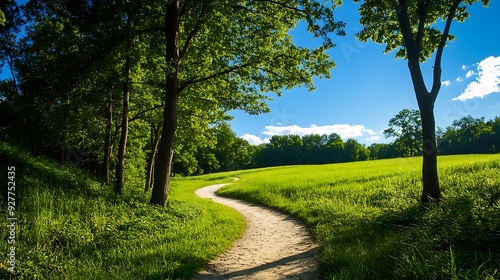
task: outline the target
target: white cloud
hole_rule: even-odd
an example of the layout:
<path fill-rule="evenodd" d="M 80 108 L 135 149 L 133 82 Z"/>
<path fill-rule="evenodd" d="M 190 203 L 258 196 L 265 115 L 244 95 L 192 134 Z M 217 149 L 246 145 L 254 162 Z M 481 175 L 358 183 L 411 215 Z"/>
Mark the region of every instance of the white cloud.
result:
<path fill-rule="evenodd" d="M 249 134 L 247 133 L 240 137 L 241 138 L 249 142 L 249 144 L 254 145 L 258 145 L 269 142 L 269 140 L 268 138 L 262 139 L 259 137 L 255 135 Z"/>
<path fill-rule="evenodd" d="M 483 97 L 489 94 L 494 93 L 500 92 L 499 83 L 500 85 L 500 57 L 495 57 L 491 56 L 478 63 L 477 69 L 477 76 L 476 81 L 471 82 L 460 96 L 453 98 L 453 100 L 458 100 L 463 101 L 474 98 L 479 97 Z"/>
<path fill-rule="evenodd" d="M 451 82 L 448 80 L 447 80 L 443 82 L 442 81 L 441 85 L 446 87 L 450 86 Z"/>
<path fill-rule="evenodd" d="M 466 78 L 470 78 L 472 75 L 476 74 L 473 70 L 469 70 L 466 74 Z"/>
<path fill-rule="evenodd" d="M 378 136 L 374 136 L 367 138 L 366 137 L 366 141 L 370 142 L 372 141 L 376 141 L 380 140 L 380 136 L 376 135 Z"/>
<path fill-rule="evenodd" d="M 466 70 L 468 67 L 466 65 L 462 65 L 461 69 L 464 70 Z"/>
<path fill-rule="evenodd" d="M 458 76 L 460 77 L 457 77 L 455 81 L 460 82 L 461 82 L 463 81 L 462 77 Z"/>
<path fill-rule="evenodd" d="M 266 126 L 263 134 L 268 136 L 279 135 L 290 135 L 290 134 L 302 136 L 312 134 L 328 134 L 336 133 L 344 139 L 363 136 L 365 132 L 372 135 L 373 131 L 369 129 L 367 129 L 362 125 L 337 124 L 331 125 L 318 126 L 313 124 L 309 127 L 301 127 L 296 125 L 286 126 Z"/>
<path fill-rule="evenodd" d="M 301 136 L 315 134 L 323 135 L 324 134 L 329 135 L 336 132 L 342 139 L 346 140 L 350 138 L 360 137 L 364 136 L 368 137 L 365 141 L 376 141 L 380 139 L 379 133 L 376 132 L 371 129 L 368 129 L 361 125 L 338 124 L 319 126 L 313 124 L 308 127 L 301 127 L 297 125 L 283 126 L 266 126 L 264 132 L 261 133 L 269 138 L 264 138 L 248 133 L 240 137 L 253 145 L 259 145 L 265 143 L 269 143 L 271 137 L 275 135 L 281 136 L 286 135 L 297 135 Z"/>
<path fill-rule="evenodd" d="M 364 131 L 370 135 L 376 135 L 377 133 L 370 129 L 365 129 Z"/>

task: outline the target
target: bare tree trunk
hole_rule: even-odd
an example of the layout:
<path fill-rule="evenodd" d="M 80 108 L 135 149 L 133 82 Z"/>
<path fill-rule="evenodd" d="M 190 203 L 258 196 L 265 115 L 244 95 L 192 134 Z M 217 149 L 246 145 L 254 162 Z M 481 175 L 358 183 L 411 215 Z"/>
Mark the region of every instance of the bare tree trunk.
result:
<path fill-rule="evenodd" d="M 151 188 L 152 183 L 154 176 L 154 170 L 155 158 L 160 137 L 159 133 L 160 133 L 161 128 L 162 124 L 161 122 L 155 127 L 153 124 L 153 140 L 151 144 L 151 149 L 152 149 L 148 159 L 147 172 L 147 176 L 145 186 L 145 190 L 143 191 L 148 192 Z"/>
<path fill-rule="evenodd" d="M 154 182 L 150 204 L 157 205 L 166 206 L 168 198 L 168 193 L 174 148 L 174 144 L 176 136 L 177 124 L 178 91 L 179 81 L 179 47 L 178 43 L 179 29 L 179 0 L 171 1 L 166 10 L 166 24 L 165 28 L 166 40 L 166 54 L 165 56 L 167 64 L 173 65 L 173 70 L 167 70 L 166 75 L 165 102 L 163 125 L 154 172 L 155 173 Z"/>
<path fill-rule="evenodd" d="M 441 198 L 437 167 L 437 149 L 435 131 L 435 122 L 433 110 L 433 104 L 426 104 L 428 105 L 420 108 L 422 121 L 423 159 L 422 173 L 423 181 L 423 192 L 421 198 L 421 202 L 425 203 L 432 202 L 438 202 Z"/>
<path fill-rule="evenodd" d="M 103 176 L 106 180 L 106 184 L 109 184 L 110 180 L 110 166 L 111 158 L 113 147 L 112 128 L 113 120 L 113 106 L 112 91 L 109 96 L 109 103 L 106 109 L 106 123 L 105 140 L 104 149 L 103 172 Z"/>
<path fill-rule="evenodd" d="M 172 165 L 172 161 L 174 150 L 174 144 L 176 135 L 177 123 L 177 92 L 172 88 L 167 90 L 168 94 L 166 101 L 163 125 L 158 151 L 158 155 L 155 162 L 154 179 L 154 183 L 150 203 L 156 205 L 166 206 L 168 198 L 168 189 Z"/>
<path fill-rule="evenodd" d="M 423 163 L 422 167 L 423 189 L 421 198 L 421 202 L 425 203 L 432 202 L 439 202 L 441 198 L 437 167 L 437 155 L 435 129 L 434 107 L 435 97 L 429 93 L 421 76 L 415 74 L 418 70 L 418 59 L 414 59 L 409 62 L 410 71 L 412 74 L 412 79 L 421 117 L 422 121 L 422 127 Z"/>
<path fill-rule="evenodd" d="M 118 157 L 116 169 L 116 182 L 115 186 L 114 191 L 121 194 L 124 192 L 124 168 L 126 151 L 126 147 L 128 134 L 129 122 L 128 118 L 129 106 L 130 84 L 131 59 L 130 55 L 131 45 L 131 38 L 129 40 L 126 51 L 126 55 L 124 71 L 123 94 L 122 124 L 121 129 L 121 133 L 120 142 L 118 150 Z M 130 17 L 129 19 L 129 25 L 130 23 Z"/>

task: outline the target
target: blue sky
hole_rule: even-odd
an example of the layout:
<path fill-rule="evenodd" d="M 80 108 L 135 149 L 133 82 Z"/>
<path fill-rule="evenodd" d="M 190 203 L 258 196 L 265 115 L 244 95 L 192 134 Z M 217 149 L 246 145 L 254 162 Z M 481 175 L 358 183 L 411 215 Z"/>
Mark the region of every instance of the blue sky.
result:
<path fill-rule="evenodd" d="M 316 91 L 310 92 L 303 88 L 298 88 L 285 92 L 281 98 L 272 93 L 273 101 L 268 102 L 272 113 L 255 116 L 250 116 L 240 111 L 231 112 L 235 119 L 230 123 L 236 134 L 254 144 L 258 144 L 264 142 L 273 135 L 297 134 L 301 135 L 313 133 L 319 134 L 336 132 L 344 139 L 353 138 L 364 144 L 387 142 L 381 131 L 387 127 L 389 119 L 405 108 L 418 109 L 406 60 L 395 60 L 394 53 L 383 54 L 384 46 L 370 42 L 360 43 L 354 36 L 361 28 L 357 11 L 359 5 L 344 0 L 344 4 L 335 11 L 336 19 L 347 23 L 346 37 L 332 37 L 337 46 L 328 52 L 331 57 L 336 63 L 336 67 L 332 70 L 330 79 L 315 79 Z M 484 9 L 478 2 L 469 9 L 471 15 L 465 23 L 452 23 L 451 31 L 457 38 L 444 49 L 442 64 L 442 80 L 443 84 L 435 105 L 435 115 L 437 126 L 444 128 L 452 124 L 453 120 L 469 115 L 489 119 L 500 115 L 500 1 L 491 1 L 490 6 Z M 311 42 L 312 37 L 299 28 L 291 33 L 295 41 L 303 45 Z M 421 67 L 429 86 L 431 81 L 433 60 L 429 60 Z"/>

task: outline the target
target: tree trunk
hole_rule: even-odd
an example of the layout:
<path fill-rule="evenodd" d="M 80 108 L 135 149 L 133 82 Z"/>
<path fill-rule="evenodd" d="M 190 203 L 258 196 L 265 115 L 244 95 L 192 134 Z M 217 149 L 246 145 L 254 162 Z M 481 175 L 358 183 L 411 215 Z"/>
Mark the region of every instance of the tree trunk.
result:
<path fill-rule="evenodd" d="M 160 135 L 159 135 L 161 128 L 162 123 L 160 122 L 156 127 L 153 125 L 154 130 L 153 132 L 154 138 L 151 144 L 152 149 L 148 159 L 147 172 L 147 176 L 145 186 L 145 190 L 143 191 L 147 192 L 151 189 L 152 181 L 154 177 L 154 170 L 155 158 L 159 141 Z"/>
<path fill-rule="evenodd" d="M 111 158 L 113 147 L 112 130 L 113 118 L 113 106 L 112 91 L 109 97 L 109 103 L 106 109 L 106 125 L 104 150 L 103 171 L 103 176 L 106 181 L 106 184 L 109 184 L 110 180 L 110 166 Z"/>
<path fill-rule="evenodd" d="M 65 147 L 65 143 L 64 134 L 61 134 L 57 147 L 57 153 L 56 155 L 58 164 L 60 167 L 63 163 L 64 165 L 65 155 L 64 151 Z"/>
<path fill-rule="evenodd" d="M 156 205 L 166 206 L 168 198 L 168 189 L 170 178 L 176 133 L 177 125 L 177 100 L 178 100 L 176 88 L 171 86 L 170 90 L 167 88 L 167 96 L 165 106 L 163 126 L 158 151 L 158 155 L 155 162 L 154 179 L 154 183 L 150 203 Z M 167 82 L 167 86 L 174 80 L 178 80 L 172 78 L 170 82 Z"/>
<path fill-rule="evenodd" d="M 421 75 L 416 74 L 420 72 L 419 68 L 418 55 L 416 59 L 409 60 L 409 66 L 413 84 L 417 100 L 422 121 L 422 127 L 423 163 L 422 167 L 423 189 L 421 200 L 422 203 L 434 202 L 438 202 L 441 198 L 437 168 L 437 155 L 435 131 L 434 106 L 435 99 L 428 91 Z"/>
<path fill-rule="evenodd" d="M 124 71 L 123 94 L 122 124 L 121 129 L 121 134 L 119 147 L 118 152 L 118 157 L 116 169 L 116 182 L 114 190 L 117 193 L 122 194 L 124 191 L 124 165 L 126 152 L 126 148 L 128 133 L 129 123 L 128 118 L 129 106 L 130 84 L 131 56 L 130 55 L 131 43 L 129 39 L 129 41 L 126 52 L 127 52 L 126 57 Z"/>
<path fill-rule="evenodd" d="M 179 29 L 179 0 L 171 1 L 166 10 L 166 24 L 165 28 L 166 40 L 166 53 L 165 57 L 167 64 L 173 66 L 167 68 L 166 73 L 165 103 L 163 125 L 160 142 L 158 150 L 158 155 L 156 160 L 154 173 L 155 175 L 153 188 L 150 203 L 156 205 L 166 206 L 168 197 L 168 189 L 169 185 L 177 126 L 177 111 L 179 76 L 179 47 L 178 43 Z"/>
<path fill-rule="evenodd" d="M 432 202 L 438 202 L 441 198 L 437 167 L 437 149 L 435 131 L 435 122 L 433 110 L 433 104 L 429 104 L 423 108 L 419 106 L 422 120 L 423 160 L 422 172 L 423 182 L 423 192 L 421 198 L 421 202 L 425 203 Z"/>

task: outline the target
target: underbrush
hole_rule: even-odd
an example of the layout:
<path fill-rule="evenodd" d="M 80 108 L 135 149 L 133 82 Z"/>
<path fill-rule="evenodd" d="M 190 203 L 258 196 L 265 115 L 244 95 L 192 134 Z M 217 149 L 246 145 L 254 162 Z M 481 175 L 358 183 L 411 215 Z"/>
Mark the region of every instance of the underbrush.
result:
<path fill-rule="evenodd" d="M 440 204 L 423 206 L 418 203 L 421 191 L 421 158 L 398 159 L 316 166 L 298 166 L 264 171 L 257 173 L 242 174 L 240 183 L 224 187 L 219 193 L 229 196 L 241 198 L 276 208 L 302 219 L 307 223 L 322 246 L 321 260 L 324 276 L 328 279 L 500 279 L 500 155 L 469 155 L 465 156 L 445 156 L 439 158 L 439 173 L 441 186 L 444 197 Z"/>
<path fill-rule="evenodd" d="M 0 278 L 31 279 L 189 279 L 196 270 L 219 253 L 231 246 L 232 242 L 244 231 L 244 222 L 240 215 L 231 209 L 194 196 L 194 190 L 213 183 L 228 182 L 231 178 L 219 177 L 212 181 L 201 179 L 173 179 L 167 208 L 149 206 L 149 194 L 144 194 L 140 188 L 135 189 L 127 188 L 124 195 L 117 195 L 112 192 L 112 186 L 105 185 L 76 168 L 59 167 L 51 161 L 31 157 L 22 151 L 4 143 L 0 143 L 1 184 L 7 186 L 7 166 L 16 166 L 15 178 L 16 186 L 15 195 L 17 224 L 15 249 L 16 257 L 15 275 L 7 271 L 9 265 L 7 254 L 11 245 L 7 243 L 9 228 L 2 226 L 0 231 L 5 240 L 1 242 L 0 249 L 3 254 L 0 265 Z M 2 209 L 7 209 L 7 187 L 2 187 L 1 202 Z"/>

